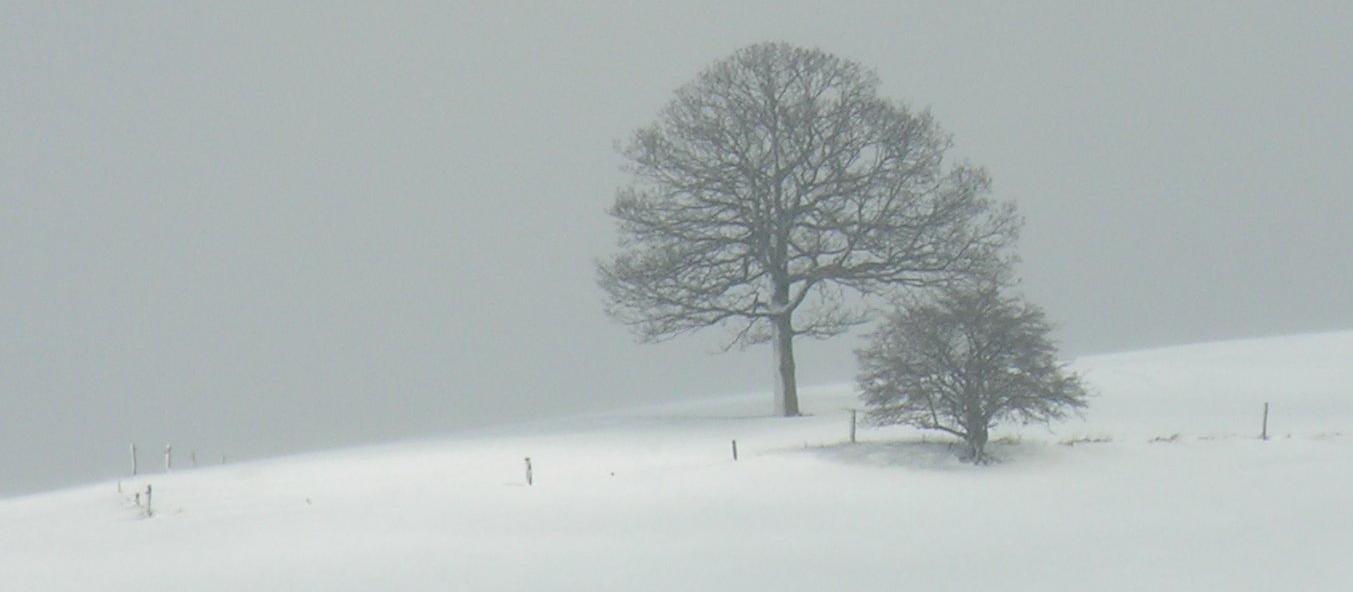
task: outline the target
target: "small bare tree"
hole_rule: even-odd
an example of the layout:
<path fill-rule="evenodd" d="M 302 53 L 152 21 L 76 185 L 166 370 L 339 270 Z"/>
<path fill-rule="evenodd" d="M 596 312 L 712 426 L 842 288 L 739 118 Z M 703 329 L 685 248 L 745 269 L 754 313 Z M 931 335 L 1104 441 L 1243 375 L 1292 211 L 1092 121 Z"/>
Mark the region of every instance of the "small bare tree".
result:
<path fill-rule="evenodd" d="M 799 414 L 792 343 L 795 336 L 831 337 L 867 320 L 859 297 L 902 287 L 934 285 L 987 269 L 1015 236 L 1019 224 L 1012 205 L 998 205 L 988 198 L 989 179 L 982 169 L 944 163 L 951 141 L 926 112 L 914 113 L 899 103 L 878 97 L 876 76 L 858 65 L 820 51 L 769 43 L 748 47 L 714 64 L 678 92 L 653 125 L 640 129 L 623 149 L 633 181 L 620 190 L 610 213 L 618 222 L 622 252 L 599 265 L 599 282 L 608 295 L 608 313 L 631 326 L 643 341 L 658 341 L 701 328 L 722 324 L 733 331 L 729 347 L 773 341 L 777 381 L 777 412 L 787 416 Z"/>
<path fill-rule="evenodd" d="M 996 281 L 945 287 L 933 300 L 915 302 L 895 313 L 873 334 L 869 345 L 857 353 L 861 367 L 859 387 L 875 424 L 905 424 L 950 433 L 967 441 L 967 457 L 976 462 L 985 462 L 989 430 L 1002 420 L 1049 422 L 1084 406 L 1087 393 L 1078 376 L 1056 360 L 1056 349 L 1049 338 L 1051 328 L 1040 308 L 1004 294 Z"/>

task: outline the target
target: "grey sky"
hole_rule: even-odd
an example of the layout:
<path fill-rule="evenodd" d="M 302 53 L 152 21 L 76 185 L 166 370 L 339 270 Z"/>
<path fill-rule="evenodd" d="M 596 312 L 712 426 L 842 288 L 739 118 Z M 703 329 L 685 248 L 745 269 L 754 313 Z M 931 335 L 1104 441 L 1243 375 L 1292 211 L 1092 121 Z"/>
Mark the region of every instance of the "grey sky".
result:
<path fill-rule="evenodd" d="M 304 9 L 240 3 L 110 6 L 2 2 L 0 6 L 0 448 L 0 495 L 118 475 L 128 442 L 244 457 L 437 433 L 480 423 L 623 404 L 771 388 L 768 350 L 712 356 L 722 333 L 642 347 L 603 316 L 591 261 L 612 249 L 613 229 L 603 210 L 623 178 L 612 144 L 652 118 L 674 90 L 708 64 L 749 43 L 774 39 L 815 46 L 878 69 L 885 93 L 927 107 L 956 138 L 956 154 L 991 169 L 998 196 L 1017 201 L 1028 221 L 1020 247 L 1026 292 L 1058 321 L 1067 354 L 1276 333 L 1353 328 L 1353 116 L 1353 11 L 1347 3 L 1272 5 L 1153 3 L 1033 5 L 702 3 L 470 6 L 317 3 Z M 852 338 L 800 346 L 801 383 L 839 382 L 853 376 Z"/>

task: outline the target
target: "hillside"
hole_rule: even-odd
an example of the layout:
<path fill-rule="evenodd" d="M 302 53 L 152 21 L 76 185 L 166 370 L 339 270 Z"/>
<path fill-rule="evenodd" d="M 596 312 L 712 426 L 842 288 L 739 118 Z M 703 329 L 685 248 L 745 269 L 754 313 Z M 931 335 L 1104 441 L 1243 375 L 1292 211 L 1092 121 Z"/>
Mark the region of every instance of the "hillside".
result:
<path fill-rule="evenodd" d="M 1057 425 L 1000 430 L 994 453 L 1004 461 L 984 468 L 960 464 L 944 439 L 902 428 L 860 429 L 860 444 L 847 444 L 849 407 L 855 405 L 849 386 L 809 389 L 804 397 L 808 418 L 765 418 L 766 395 L 726 398 L 480 430 L 438 440 L 395 444 L 156 475 L 109 483 L 0 501 L 0 590 L 815 590 L 1342 590 L 1353 580 L 1347 552 L 1353 545 L 1353 331 L 1184 346 L 1086 358 L 1075 362 L 1097 393 L 1085 417 Z M 153 484 L 156 515 L 148 520 L 129 495 Z M 1270 441 L 1258 440 L 1263 402 L 1271 402 Z M 535 484 L 525 486 L 523 457 L 532 458 Z M 731 459 L 732 439 L 738 442 L 740 460 Z"/>

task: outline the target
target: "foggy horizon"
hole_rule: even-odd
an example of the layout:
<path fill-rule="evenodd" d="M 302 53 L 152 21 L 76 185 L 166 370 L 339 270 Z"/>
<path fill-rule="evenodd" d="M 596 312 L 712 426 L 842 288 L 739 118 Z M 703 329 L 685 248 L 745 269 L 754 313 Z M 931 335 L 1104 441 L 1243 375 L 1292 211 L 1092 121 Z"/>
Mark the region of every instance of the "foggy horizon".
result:
<path fill-rule="evenodd" d="M 615 252 L 615 227 L 606 210 L 626 178 L 614 146 L 654 119 L 676 90 L 712 63 L 753 42 L 780 41 L 821 49 L 875 70 L 882 95 L 930 112 L 955 141 L 951 156 L 988 168 L 997 200 L 1016 202 L 1026 222 L 1018 242 L 1020 289 L 1055 322 L 1063 358 L 1226 339 L 1353 329 L 1353 256 L 1347 228 L 1353 217 L 1353 89 L 1349 7 L 1335 2 L 1298 11 L 1259 5 L 1210 9 L 1162 2 L 1122 6 L 1047 5 L 1046 9 L 930 3 L 882 9 L 767 3 L 624 7 L 478 7 L 432 4 L 303 9 L 165 4 L 141 7 L 0 5 L 0 445 L 0 497 L 28 493 L 121 475 L 130 441 L 141 446 L 143 466 L 156 467 L 164 443 L 213 465 L 222 453 L 239 460 L 435 435 L 502 422 L 726 394 L 766 392 L 773 388 L 769 346 L 716 354 L 729 335 L 718 328 L 647 346 L 605 315 L 593 261 Z M 855 333 L 825 341 L 796 341 L 800 385 L 852 381 L 860 338 Z"/>

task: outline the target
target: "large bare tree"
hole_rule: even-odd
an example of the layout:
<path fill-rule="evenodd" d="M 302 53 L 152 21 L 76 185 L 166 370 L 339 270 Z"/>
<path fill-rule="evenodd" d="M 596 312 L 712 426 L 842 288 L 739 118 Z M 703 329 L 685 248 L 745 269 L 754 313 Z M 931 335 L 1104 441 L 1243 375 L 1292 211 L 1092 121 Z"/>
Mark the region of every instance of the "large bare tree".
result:
<path fill-rule="evenodd" d="M 1079 377 L 1057 360 L 1056 349 L 1049 337 L 1051 328 L 1041 308 L 1002 293 L 1000 282 L 987 280 L 946 287 L 933 300 L 913 302 L 891 315 L 873 335 L 870 345 L 859 351 L 861 397 L 870 409 L 870 418 L 881 424 L 902 423 L 953 434 L 968 443 L 968 457 L 978 463 L 985 461 L 989 431 L 1000 421 L 1047 422 L 1084 407 L 1087 393 Z"/>
<path fill-rule="evenodd" d="M 818 50 L 768 42 L 747 47 L 710 66 L 678 91 L 653 125 L 639 129 L 622 149 L 633 181 L 620 189 L 610 212 L 619 223 L 621 253 L 599 264 L 599 282 L 608 295 L 608 313 L 631 326 L 643 341 L 658 341 L 708 326 L 725 325 L 733 331 L 729 346 L 773 341 L 777 382 L 776 412 L 788 416 L 799 414 L 793 348 L 795 336 L 830 337 L 864 321 L 866 296 L 899 286 L 928 286 L 988 268 L 1014 236 L 1019 225 L 1012 206 L 994 203 L 988 196 L 989 179 L 982 169 L 945 162 L 951 141 L 930 116 L 879 96 L 877 76 L 859 65 Z"/>

